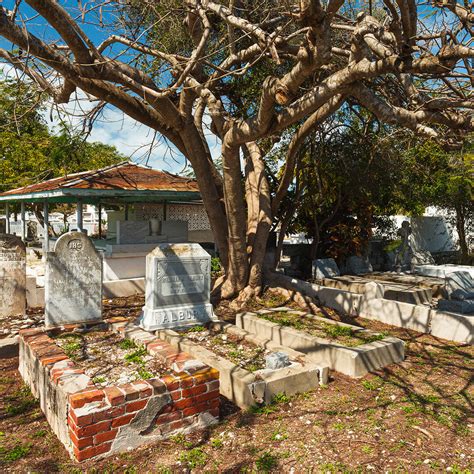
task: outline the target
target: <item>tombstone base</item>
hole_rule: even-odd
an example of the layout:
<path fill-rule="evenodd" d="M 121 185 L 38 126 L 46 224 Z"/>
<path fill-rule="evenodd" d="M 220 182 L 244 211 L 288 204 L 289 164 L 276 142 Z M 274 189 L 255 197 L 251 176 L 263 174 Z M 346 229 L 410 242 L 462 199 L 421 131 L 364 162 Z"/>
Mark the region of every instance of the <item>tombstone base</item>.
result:
<path fill-rule="evenodd" d="M 207 303 L 195 304 L 171 306 L 167 306 L 166 309 L 151 309 L 144 306 L 142 315 L 140 318 L 140 327 L 147 331 L 152 331 L 162 329 L 183 328 L 203 324 L 217 320 L 213 313 L 213 308 L 211 304 Z"/>

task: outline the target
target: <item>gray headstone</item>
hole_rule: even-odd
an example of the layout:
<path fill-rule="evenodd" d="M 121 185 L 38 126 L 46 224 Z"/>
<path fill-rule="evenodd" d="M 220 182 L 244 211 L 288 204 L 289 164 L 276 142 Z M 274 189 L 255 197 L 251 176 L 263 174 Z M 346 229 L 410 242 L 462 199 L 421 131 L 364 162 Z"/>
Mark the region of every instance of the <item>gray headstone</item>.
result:
<path fill-rule="evenodd" d="M 446 274 L 445 281 L 445 287 L 450 299 L 462 300 L 469 299 L 474 299 L 474 280 L 469 272 L 461 271 L 453 272 Z"/>
<path fill-rule="evenodd" d="M 164 220 L 161 224 L 161 234 L 166 235 L 169 242 L 188 242 L 188 222 L 184 221 L 174 220 Z"/>
<path fill-rule="evenodd" d="M 367 257 L 352 256 L 347 259 L 347 270 L 349 274 L 354 274 L 356 275 L 370 273 L 374 271 Z"/>
<path fill-rule="evenodd" d="M 26 252 L 25 245 L 19 237 L 8 234 L 0 234 L 0 318 L 4 318 L 12 316 L 24 315 L 26 307 Z"/>
<path fill-rule="evenodd" d="M 168 243 L 159 245 L 146 257 L 146 298 L 140 325 L 147 331 L 168 328 L 183 327 L 202 324 L 214 319 L 210 297 L 210 255 L 198 244 L 177 244 Z"/>
<path fill-rule="evenodd" d="M 48 252 L 46 260 L 45 289 L 45 323 L 47 327 L 70 324 L 102 321 L 102 258 L 95 248 L 92 242 L 84 233 L 73 231 L 62 235 L 56 242 L 53 252 Z"/>
<path fill-rule="evenodd" d="M 150 234 L 150 228 L 149 221 L 116 221 L 116 236 L 117 244 L 121 245 L 123 244 L 140 243 L 144 243 L 146 239 Z"/>
<path fill-rule="evenodd" d="M 336 262 L 331 257 L 327 259 L 317 259 L 313 261 L 313 278 L 317 280 L 321 280 L 325 278 L 332 278 L 338 276 L 340 276 L 340 272 Z"/>
<path fill-rule="evenodd" d="M 453 300 L 440 299 L 438 302 L 438 310 L 443 311 L 459 313 L 464 314 L 470 314 L 474 313 L 474 299 L 461 301 Z"/>
<path fill-rule="evenodd" d="M 289 357 L 286 353 L 282 352 L 273 352 L 268 354 L 265 358 L 266 369 L 274 370 L 286 367 L 292 364 L 291 363 Z"/>

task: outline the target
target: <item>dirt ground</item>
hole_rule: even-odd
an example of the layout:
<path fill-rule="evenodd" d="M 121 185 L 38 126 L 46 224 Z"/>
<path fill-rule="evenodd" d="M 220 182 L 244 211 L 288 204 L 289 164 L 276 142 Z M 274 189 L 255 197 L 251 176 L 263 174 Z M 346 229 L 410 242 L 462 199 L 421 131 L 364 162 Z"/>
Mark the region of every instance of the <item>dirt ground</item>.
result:
<path fill-rule="evenodd" d="M 328 311 L 331 317 L 353 323 L 377 331 L 385 331 L 406 341 L 406 360 L 359 379 L 352 379 L 333 372 L 327 386 L 293 397 L 280 396 L 272 406 L 248 411 L 240 411 L 224 400 L 221 411 L 221 423 L 213 428 L 186 436 L 180 436 L 107 459 L 79 464 L 71 461 L 66 451 L 50 429 L 37 403 L 23 385 L 17 369 L 18 358 L 0 360 L 0 472 L 63 473 L 149 473 L 212 472 L 232 473 L 249 472 L 437 472 L 469 473 L 474 468 L 474 347 L 464 346 L 361 318 L 353 319 Z M 137 299 L 129 301 L 123 299 L 106 304 L 107 315 L 135 315 L 142 303 Z M 217 311 L 221 319 L 232 320 L 234 311 L 223 304 Z M 277 306 L 282 302 L 269 300 L 263 304 Z M 254 307 L 264 307 L 255 302 Z"/>

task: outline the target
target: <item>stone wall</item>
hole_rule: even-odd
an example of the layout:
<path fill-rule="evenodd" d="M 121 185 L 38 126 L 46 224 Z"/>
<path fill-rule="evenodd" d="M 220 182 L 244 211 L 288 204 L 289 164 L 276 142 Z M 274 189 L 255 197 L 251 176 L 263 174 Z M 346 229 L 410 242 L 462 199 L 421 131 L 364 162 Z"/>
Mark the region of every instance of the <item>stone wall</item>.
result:
<path fill-rule="evenodd" d="M 40 405 L 53 430 L 75 460 L 79 461 L 107 456 L 113 453 L 124 451 L 171 436 L 176 433 L 185 433 L 217 423 L 219 414 L 219 372 L 185 354 L 177 351 L 167 343 L 136 328 L 130 337 L 146 347 L 148 352 L 170 367 L 172 375 L 103 388 L 95 386 L 89 377 L 71 361 L 42 328 L 20 331 L 20 374 L 40 401 Z M 126 323 L 122 318 L 114 318 L 108 321 L 110 328 L 118 331 L 123 330 Z M 74 328 L 70 325 L 66 329 L 70 331 Z"/>

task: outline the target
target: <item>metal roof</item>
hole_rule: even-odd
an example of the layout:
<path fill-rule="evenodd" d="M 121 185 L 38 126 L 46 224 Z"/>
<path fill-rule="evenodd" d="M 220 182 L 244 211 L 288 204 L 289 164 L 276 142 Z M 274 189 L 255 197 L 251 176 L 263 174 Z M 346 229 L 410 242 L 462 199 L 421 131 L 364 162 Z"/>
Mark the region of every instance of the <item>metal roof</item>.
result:
<path fill-rule="evenodd" d="M 86 203 L 95 203 L 99 201 L 108 201 L 117 199 L 122 202 L 138 202 L 172 200 L 193 200 L 200 199 L 199 189 L 195 180 L 182 177 L 163 171 L 153 169 L 130 162 L 125 162 L 97 170 L 76 173 L 0 193 L 0 201 L 8 202 L 23 201 L 35 202 L 47 200 L 51 202 L 73 202 L 79 198 Z"/>

